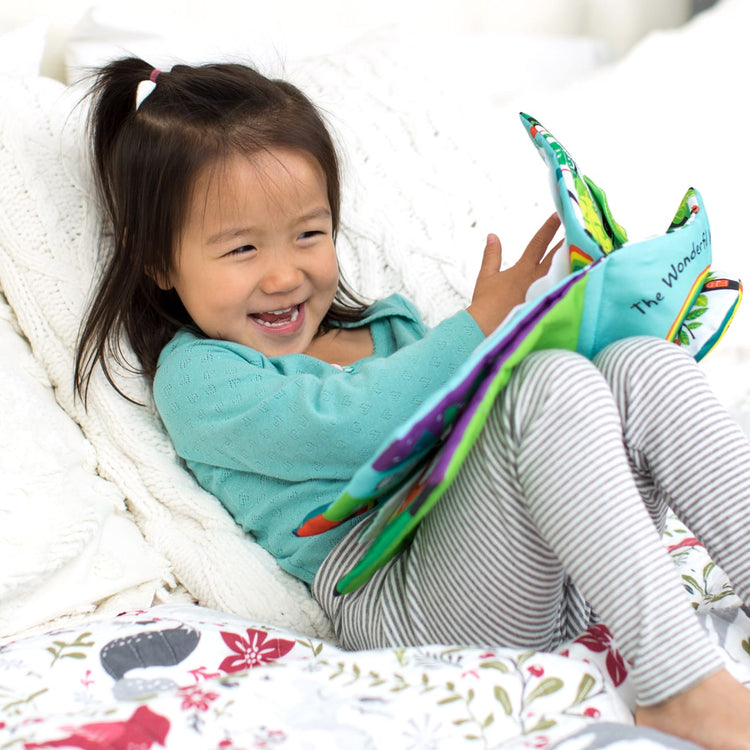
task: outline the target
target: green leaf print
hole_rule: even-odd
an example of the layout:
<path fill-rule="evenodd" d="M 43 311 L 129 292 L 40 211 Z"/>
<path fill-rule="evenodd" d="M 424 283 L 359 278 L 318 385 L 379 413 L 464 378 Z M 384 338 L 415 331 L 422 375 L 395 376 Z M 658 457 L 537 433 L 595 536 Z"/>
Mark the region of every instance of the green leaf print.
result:
<path fill-rule="evenodd" d="M 518 669 L 530 658 L 536 655 L 538 653 L 534 651 L 525 651 L 518 655 L 516 659 L 516 665 Z"/>
<path fill-rule="evenodd" d="M 501 704 L 506 715 L 511 716 L 513 709 L 508 692 L 502 687 L 497 684 L 494 688 L 494 698 Z"/>
<path fill-rule="evenodd" d="M 455 694 L 442 699 L 437 702 L 438 705 L 443 705 L 451 703 L 462 699 L 459 694 Z"/>
<path fill-rule="evenodd" d="M 398 673 L 394 673 L 394 677 L 396 681 L 396 684 L 390 688 L 390 692 L 398 692 L 407 689 L 411 687 L 409 683 L 402 675 Z"/>
<path fill-rule="evenodd" d="M 695 593 L 702 592 L 702 587 L 698 583 L 692 576 L 683 573 L 682 577 L 684 581 L 686 581 L 690 588 L 690 593 Z"/>
<path fill-rule="evenodd" d="M 22 698 L 16 698 L 6 703 L 0 703 L 0 713 L 5 714 L 18 714 L 20 707 L 28 704 L 32 704 L 37 697 L 47 692 L 50 689 L 45 687 L 29 695 Z M 6 690 L 0 685 L 0 696 L 4 696 L 4 694 L 16 696 L 10 690 Z M 6 747 L 5 745 L 1 747 Z"/>
<path fill-rule="evenodd" d="M 409 660 L 406 649 L 403 648 L 399 649 L 394 649 L 393 652 L 400 666 L 406 666 L 409 664 Z"/>
<path fill-rule="evenodd" d="M 385 679 L 382 678 L 379 673 L 370 670 L 369 675 L 370 679 L 371 677 L 370 687 L 375 687 L 381 685 L 385 683 Z"/>
<path fill-rule="evenodd" d="M 92 636 L 92 633 L 88 631 L 80 634 L 74 641 L 69 643 L 61 640 L 57 640 L 53 641 L 53 646 L 47 647 L 47 651 L 53 655 L 51 667 L 60 659 L 66 658 L 83 659 L 88 657 L 83 651 L 72 651 L 69 649 L 76 649 L 89 648 L 93 646 L 95 642 L 86 640 Z"/>
<path fill-rule="evenodd" d="M 502 662 L 495 660 L 484 662 L 479 665 L 480 669 L 495 669 L 505 674 L 509 672 L 508 666 Z"/>
<path fill-rule="evenodd" d="M 537 686 L 527 697 L 524 701 L 524 708 L 538 698 L 551 694 L 560 690 L 563 686 L 563 682 L 558 678 L 546 678 L 540 682 Z"/>
<path fill-rule="evenodd" d="M 553 727 L 557 725 L 557 721 L 552 719 L 541 718 L 538 723 L 531 728 L 527 730 L 527 734 L 534 732 L 544 731 Z"/>
<path fill-rule="evenodd" d="M 708 299 L 705 293 L 702 293 L 697 296 L 680 327 L 676 340 L 682 345 L 689 345 L 691 338 L 695 338 L 692 332 L 703 326 L 703 322 L 699 319 L 708 311 Z"/>
<path fill-rule="evenodd" d="M 578 705 L 588 696 L 595 684 L 595 678 L 586 672 L 582 677 L 577 690 L 576 696 L 573 702 L 573 705 Z"/>
<path fill-rule="evenodd" d="M 312 653 L 312 655 L 316 657 L 320 655 L 323 649 L 323 642 L 314 643 L 311 639 L 297 639 L 297 643 L 302 647 L 309 649 Z"/>

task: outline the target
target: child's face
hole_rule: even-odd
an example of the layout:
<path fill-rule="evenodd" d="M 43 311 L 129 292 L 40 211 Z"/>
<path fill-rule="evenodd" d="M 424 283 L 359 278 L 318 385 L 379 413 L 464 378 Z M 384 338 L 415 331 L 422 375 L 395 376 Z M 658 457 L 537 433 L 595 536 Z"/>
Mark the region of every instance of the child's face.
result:
<path fill-rule="evenodd" d="M 240 343 L 271 356 L 306 352 L 333 300 L 339 281 L 332 231 L 332 222 L 324 174 L 318 163 L 305 152 L 279 149 L 248 157 L 237 154 L 215 168 L 204 170 L 198 177 L 170 276 L 162 286 L 175 289 L 191 318 L 208 337 Z"/>

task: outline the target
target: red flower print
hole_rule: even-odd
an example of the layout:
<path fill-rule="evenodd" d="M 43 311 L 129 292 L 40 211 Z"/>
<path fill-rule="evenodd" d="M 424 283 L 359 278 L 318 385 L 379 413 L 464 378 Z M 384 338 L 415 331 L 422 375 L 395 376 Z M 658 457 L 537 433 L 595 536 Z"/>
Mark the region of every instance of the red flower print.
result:
<path fill-rule="evenodd" d="M 471 676 L 477 679 L 480 679 L 480 675 L 476 669 L 471 669 L 473 670 L 468 670 L 463 672 L 461 675 L 462 679 L 463 678 L 470 675 Z"/>
<path fill-rule="evenodd" d="M 179 689 L 178 693 L 182 700 L 181 708 L 186 711 L 192 709 L 196 709 L 200 711 L 206 711 L 210 708 L 210 703 L 218 698 L 220 694 L 213 692 L 205 692 L 198 687 L 192 686 Z"/>
<path fill-rule="evenodd" d="M 550 741 L 548 737 L 543 735 L 539 735 L 525 742 L 525 746 L 537 749 L 547 748 Z"/>
<path fill-rule="evenodd" d="M 527 668 L 528 672 L 535 677 L 541 677 L 544 673 L 544 668 L 539 665 L 532 665 Z"/>
<path fill-rule="evenodd" d="M 202 679 L 206 680 L 221 676 L 221 673 L 217 672 L 207 672 L 206 667 L 202 666 L 195 669 L 189 670 L 188 671 L 195 679 L 197 683 Z"/>
<path fill-rule="evenodd" d="M 615 686 L 620 686 L 627 676 L 627 669 L 624 659 L 614 645 L 611 633 L 604 625 L 598 624 L 591 627 L 573 642 L 581 644 L 593 652 L 599 653 L 606 652 L 606 667 L 610 677 Z"/>
<path fill-rule="evenodd" d="M 693 537 L 687 537 L 678 543 L 671 545 L 667 546 L 667 551 L 671 553 L 675 550 L 682 548 L 689 547 L 701 547 L 703 546 L 697 538 Z"/>
<path fill-rule="evenodd" d="M 286 655 L 294 646 L 296 642 L 282 639 L 269 639 L 266 631 L 251 629 L 247 629 L 247 639 L 235 633 L 221 632 L 222 639 L 234 653 L 223 660 L 218 668 L 227 673 L 237 672 L 247 670 L 265 663 L 274 661 Z"/>

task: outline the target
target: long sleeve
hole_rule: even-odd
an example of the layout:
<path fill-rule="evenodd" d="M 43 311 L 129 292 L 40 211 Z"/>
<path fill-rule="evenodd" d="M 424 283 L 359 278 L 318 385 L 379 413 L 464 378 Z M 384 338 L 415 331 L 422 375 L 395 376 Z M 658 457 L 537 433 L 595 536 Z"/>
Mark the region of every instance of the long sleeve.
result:
<path fill-rule="evenodd" d="M 186 460 L 298 482 L 313 478 L 345 480 L 372 455 L 391 431 L 413 413 L 427 397 L 447 381 L 482 337 L 468 313 L 460 312 L 387 356 L 374 355 L 344 370 L 301 354 L 269 359 L 246 347 L 198 338 L 164 353 L 155 382 L 155 397 L 161 415 L 179 454 Z"/>
<path fill-rule="evenodd" d="M 462 310 L 432 329 L 426 329 L 413 307 L 396 295 L 373 306 L 373 312 L 364 322 L 373 334 L 374 354 L 343 370 L 305 355 L 289 355 L 270 359 L 253 350 L 237 344 L 200 338 L 186 329 L 178 334 L 162 353 L 154 384 L 155 403 L 178 452 L 203 487 L 214 494 L 246 531 L 275 556 L 282 568 L 310 584 L 322 560 L 352 525 L 350 521 L 318 537 L 297 538 L 292 532 L 308 514 L 338 498 L 355 471 L 381 446 L 385 439 L 455 372 L 484 337 L 470 315 Z"/>

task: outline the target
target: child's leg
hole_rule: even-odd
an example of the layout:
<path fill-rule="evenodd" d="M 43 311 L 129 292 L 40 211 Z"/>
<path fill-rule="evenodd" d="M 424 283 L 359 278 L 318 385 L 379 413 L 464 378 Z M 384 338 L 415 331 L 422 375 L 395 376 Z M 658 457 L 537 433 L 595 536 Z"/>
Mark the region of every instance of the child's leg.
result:
<path fill-rule="evenodd" d="M 720 404 L 696 362 L 680 348 L 660 339 L 641 337 L 623 340 L 607 347 L 594 361 L 610 384 L 621 416 L 624 438 L 636 482 L 656 523 L 662 528 L 668 505 L 705 545 L 712 558 L 728 575 L 735 590 L 745 603 L 750 603 L 750 546 L 742 540 L 750 526 L 750 444 L 740 428 Z"/>
<path fill-rule="evenodd" d="M 694 360 L 673 344 L 653 339 L 629 339 L 610 346 L 595 359 L 610 384 L 622 417 L 624 438 L 637 483 L 656 522 L 663 521 L 668 504 L 706 545 L 711 556 L 728 574 L 738 594 L 747 602 L 750 589 L 750 547 L 742 541 L 750 523 L 750 448 L 743 433 L 718 402 Z M 689 739 L 707 748 L 750 748 L 750 692 L 736 682 L 726 671 L 722 671 L 656 705 L 638 707 L 636 721 Z"/>
<path fill-rule="evenodd" d="M 360 554 L 352 535 L 325 561 L 313 590 L 334 620 L 343 643 L 351 647 L 438 642 L 513 645 L 549 649 L 571 634 L 577 624 L 568 604 L 577 600 L 567 592 L 565 570 L 613 632 L 624 654 L 633 664 L 632 672 L 640 704 L 656 703 L 687 688 L 722 668 L 722 661 L 706 639 L 636 487 L 623 445 L 622 424 L 609 387 L 597 369 L 582 357 L 564 352 L 543 352 L 527 357 L 497 400 L 483 432 L 452 487 L 420 525 L 411 548 L 357 592 L 334 599 L 330 593 L 334 582 Z"/>

